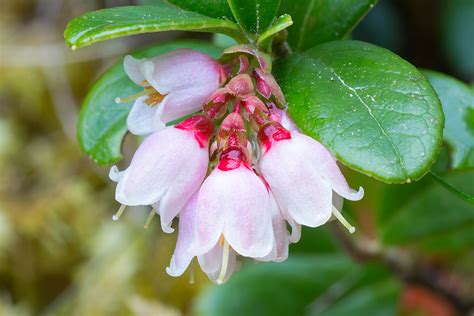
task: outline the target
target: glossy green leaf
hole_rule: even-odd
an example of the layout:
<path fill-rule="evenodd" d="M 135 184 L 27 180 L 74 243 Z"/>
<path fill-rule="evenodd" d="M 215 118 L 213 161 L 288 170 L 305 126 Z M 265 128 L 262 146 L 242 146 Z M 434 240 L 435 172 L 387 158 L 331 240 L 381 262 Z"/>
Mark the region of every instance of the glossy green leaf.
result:
<path fill-rule="evenodd" d="M 288 316 L 309 314 L 320 315 L 342 315 L 352 307 L 352 315 L 394 315 L 399 287 L 396 281 L 389 279 L 387 271 L 378 266 L 373 265 L 361 266 L 354 263 L 342 255 L 314 255 L 312 256 L 293 256 L 283 263 L 247 264 L 242 271 L 234 275 L 229 282 L 222 286 L 213 287 L 199 298 L 197 306 L 197 315 L 215 316 L 219 315 L 259 315 L 271 315 Z"/>
<path fill-rule="evenodd" d="M 451 155 L 451 168 L 458 169 L 474 168 L 474 119 L 474 89 L 460 81 L 446 75 L 432 71 L 422 71 L 437 93 L 441 101 L 446 118 L 445 123 L 444 138 L 450 149 Z"/>
<path fill-rule="evenodd" d="M 72 20 L 68 25 L 64 34 L 66 41 L 71 47 L 76 48 L 92 44 L 97 42 L 120 37 L 143 33 L 168 31 L 173 30 L 179 30 L 203 32 L 215 32 L 222 33 L 237 38 L 241 38 L 241 33 L 238 26 L 231 21 L 209 17 L 201 14 L 184 10 L 178 7 L 160 0 L 155 5 L 149 6 L 138 6 L 116 7 L 87 13 Z"/>
<path fill-rule="evenodd" d="M 126 119 L 133 103 L 134 102 L 115 104 L 115 97 L 131 95 L 140 91 L 140 87 L 134 84 L 126 75 L 121 61 L 104 73 L 91 89 L 85 99 L 80 114 L 78 132 L 78 138 L 83 151 L 90 155 L 95 162 L 101 164 L 106 164 L 115 162 L 121 159 L 121 146 L 123 138 L 127 132 Z M 195 41 L 184 41 L 158 45 L 132 55 L 138 58 L 155 56 L 180 48 L 190 48 L 201 51 L 215 57 L 220 55 L 221 50 L 207 43 Z"/>
<path fill-rule="evenodd" d="M 277 18 L 271 26 L 266 31 L 261 34 L 257 40 L 257 44 L 261 45 L 267 42 L 279 32 L 287 28 L 293 24 L 292 17 L 286 14 Z"/>
<path fill-rule="evenodd" d="M 378 0 L 298 0 L 297 4 L 292 0 L 282 0 L 280 11 L 281 14 L 287 13 L 291 15 L 295 25 L 288 29 L 289 32 L 288 41 L 291 47 L 296 51 L 302 51 L 321 43 L 345 38 L 368 12 L 375 4 Z"/>
<path fill-rule="evenodd" d="M 367 43 L 352 41 L 336 41 L 320 45 L 306 52 L 294 55 L 275 64 L 274 68 L 277 78 L 287 98 L 290 114 L 303 132 L 322 142 L 342 162 L 355 170 L 389 183 L 404 183 L 419 179 L 425 174 L 436 159 L 442 142 L 443 116 L 441 105 L 435 92 L 423 75 L 412 65 L 389 51 Z"/>
<path fill-rule="evenodd" d="M 229 6 L 226 0 L 167 0 L 168 2 L 180 7 L 186 10 L 203 14 L 210 17 L 234 20 L 234 18 Z"/>
<path fill-rule="evenodd" d="M 390 204 L 391 199 L 386 199 L 379 222 L 381 237 L 385 244 L 417 246 L 430 251 L 442 251 L 468 249 L 474 245 L 474 206 L 459 198 L 434 181 L 426 181 L 421 188 L 414 187 L 410 192 L 400 192 L 399 188 L 395 187 L 389 191 L 389 195 L 396 203 Z M 444 177 L 446 181 L 470 195 L 474 195 L 474 170 L 462 172 L 456 172 Z"/>
<path fill-rule="evenodd" d="M 280 0 L 228 0 L 228 3 L 233 13 L 236 20 L 240 25 L 249 35 L 253 37 L 265 31 L 271 24 L 278 11 L 280 4 Z"/>

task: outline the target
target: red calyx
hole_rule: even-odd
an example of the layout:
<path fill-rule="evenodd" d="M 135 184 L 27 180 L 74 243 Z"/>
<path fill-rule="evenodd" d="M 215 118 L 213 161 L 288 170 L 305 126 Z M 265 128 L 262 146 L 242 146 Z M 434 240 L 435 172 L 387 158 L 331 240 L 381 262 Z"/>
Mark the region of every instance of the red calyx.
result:
<path fill-rule="evenodd" d="M 238 168 L 242 165 L 250 170 L 250 167 L 247 161 L 247 158 L 240 148 L 236 147 L 229 147 L 220 154 L 219 161 L 217 166 L 220 170 L 224 171 L 228 171 L 233 170 Z"/>
<path fill-rule="evenodd" d="M 260 73 L 254 70 L 253 74 L 256 81 L 256 86 L 257 90 L 264 98 L 269 99 L 270 99 L 272 92 L 271 88 L 265 80 L 260 74 Z"/>
<path fill-rule="evenodd" d="M 175 128 L 193 132 L 194 137 L 199 144 L 202 149 L 208 145 L 209 138 L 213 135 L 214 127 L 211 122 L 206 116 L 202 115 L 195 115 L 191 117 L 176 125 Z"/>
<path fill-rule="evenodd" d="M 262 147 L 263 153 L 266 153 L 270 148 L 274 142 L 284 140 L 291 139 L 291 133 L 283 127 L 280 123 L 276 122 L 270 122 L 261 127 L 258 133 L 258 141 Z"/>

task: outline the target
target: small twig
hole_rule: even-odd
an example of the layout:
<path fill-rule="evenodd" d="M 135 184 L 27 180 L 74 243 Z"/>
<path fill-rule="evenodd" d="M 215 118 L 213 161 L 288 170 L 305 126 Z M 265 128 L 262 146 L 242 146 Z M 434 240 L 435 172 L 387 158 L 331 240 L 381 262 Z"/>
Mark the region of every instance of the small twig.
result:
<path fill-rule="evenodd" d="M 396 276 L 405 282 L 415 283 L 429 288 L 447 299 L 457 310 L 462 316 L 474 312 L 474 301 L 467 295 L 449 285 L 442 276 L 450 274 L 440 269 L 435 269 L 430 265 L 421 263 L 414 259 L 410 253 L 397 248 L 385 248 L 381 247 L 375 242 L 362 237 L 356 238 L 351 236 L 336 223 L 330 223 L 331 231 L 347 254 L 359 262 L 378 261 L 390 267 Z"/>

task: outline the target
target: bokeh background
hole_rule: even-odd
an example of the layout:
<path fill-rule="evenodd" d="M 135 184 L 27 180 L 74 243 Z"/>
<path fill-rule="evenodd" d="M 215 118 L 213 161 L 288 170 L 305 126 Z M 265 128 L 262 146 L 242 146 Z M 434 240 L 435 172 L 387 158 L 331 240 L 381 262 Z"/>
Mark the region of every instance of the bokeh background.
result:
<path fill-rule="evenodd" d="M 162 34 L 142 35 L 110 41 L 71 52 L 62 40 L 62 33 L 68 20 L 87 11 L 119 5 L 142 4 L 153 1 L 109 0 L 0 0 L 0 315 L 182 315 L 191 314 L 193 304 L 201 292 L 212 285 L 196 268 L 195 283 L 190 285 L 188 272 L 181 278 L 171 278 L 164 272 L 174 248 L 175 235 L 162 234 L 156 221 L 147 231 L 142 227 L 147 214 L 147 208 L 130 208 L 118 223 L 110 220 L 118 205 L 114 200 L 114 186 L 107 178 L 108 168 L 97 166 L 81 152 L 76 140 L 76 123 L 81 102 L 94 81 L 110 66 L 122 59 L 127 53 L 160 41 L 189 37 L 212 40 L 210 35 L 173 32 Z M 417 66 L 445 72 L 468 83 L 474 81 L 474 12 L 472 0 L 382 0 L 353 33 L 353 37 L 389 48 Z M 456 315 L 456 309 L 450 301 L 438 293 L 409 280 L 404 285 L 397 306 L 399 315 Z M 474 294 L 472 268 L 473 250 L 471 245 L 469 252 L 430 255 L 425 257 L 431 267 L 449 272 L 440 276 L 453 283 L 453 292 L 461 287 L 464 295 Z M 376 237 L 375 218 L 381 197 L 388 186 L 347 171 L 352 185 L 365 185 L 367 193 L 364 202 L 349 209 L 361 232 L 370 237 Z M 291 253 L 330 252 L 336 243 L 325 228 L 304 232 L 302 242 L 291 249 Z M 126 139 L 124 166 L 136 144 L 136 140 Z"/>

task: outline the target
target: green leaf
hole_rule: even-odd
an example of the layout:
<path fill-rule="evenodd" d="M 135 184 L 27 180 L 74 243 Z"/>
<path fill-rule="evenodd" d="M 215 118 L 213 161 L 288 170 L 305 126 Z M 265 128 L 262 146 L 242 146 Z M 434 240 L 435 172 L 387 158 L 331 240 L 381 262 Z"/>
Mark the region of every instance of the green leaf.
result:
<path fill-rule="evenodd" d="M 234 20 L 234 18 L 229 6 L 226 0 L 167 0 L 168 2 L 180 7 L 188 11 L 196 12 L 210 17 Z"/>
<path fill-rule="evenodd" d="M 234 275 L 227 284 L 212 288 L 206 292 L 198 299 L 197 310 L 198 315 L 214 316 L 221 315 L 276 315 L 283 316 L 311 314 L 318 315 L 348 315 L 343 313 L 353 306 L 352 315 L 394 315 L 399 288 L 397 282 L 389 278 L 386 270 L 374 265 L 361 266 L 354 263 L 342 255 L 314 255 L 312 256 L 293 256 L 283 263 L 247 264 L 242 271 Z"/>
<path fill-rule="evenodd" d="M 293 24 L 292 17 L 286 14 L 277 18 L 271 26 L 266 31 L 261 34 L 257 40 L 257 44 L 261 45 L 266 42 L 270 42 L 268 41 L 279 32 L 287 28 Z"/>
<path fill-rule="evenodd" d="M 198 13 L 186 11 L 168 3 L 161 1 L 152 6 L 131 6 L 110 8 L 87 13 L 72 20 L 68 25 L 64 34 L 66 41 L 73 49 L 92 44 L 97 42 L 130 35 L 152 32 L 158 32 L 174 30 L 178 30 L 204 32 L 216 32 L 225 34 L 233 37 L 237 39 L 242 39 L 242 35 L 237 25 L 231 21 L 213 18 Z"/>
<path fill-rule="evenodd" d="M 387 194 L 399 202 L 392 206 L 389 199 L 385 199 L 386 206 L 381 209 L 383 215 L 379 220 L 380 224 L 380 234 L 384 243 L 392 245 L 407 245 L 416 246 L 428 251 L 457 251 L 471 248 L 474 244 L 474 209 L 472 205 L 448 191 L 437 183 L 432 181 L 426 181 L 421 188 L 413 188 L 410 193 L 400 192 L 398 187 L 393 187 Z M 474 177 L 474 170 L 463 172 L 456 172 L 443 177 L 446 181 L 468 194 L 473 195 L 474 191 L 473 181 Z"/>
<path fill-rule="evenodd" d="M 296 51 L 302 51 L 321 43 L 346 38 L 359 22 L 375 4 L 378 0 L 299 0 L 297 6 L 293 0 L 282 0 L 280 13 L 287 13 L 291 15 L 295 25 L 288 29 L 289 32 L 288 41 L 291 47 Z"/>
<path fill-rule="evenodd" d="M 461 190 L 450 183 L 446 181 L 441 177 L 439 175 L 432 171 L 428 172 L 433 178 L 436 181 L 447 190 L 458 197 L 459 198 L 470 204 L 474 205 L 474 195 L 470 195 L 462 191 Z"/>
<path fill-rule="evenodd" d="M 443 115 L 442 108 L 435 92 L 425 78 L 415 67 L 389 51 L 367 43 L 352 41 L 336 41 L 320 45 L 306 52 L 294 55 L 275 64 L 276 77 L 281 85 L 287 99 L 290 113 L 297 125 L 307 134 L 322 142 L 342 162 L 355 170 L 389 183 L 403 183 L 420 179 L 429 169 L 435 160 L 442 143 Z"/>
<path fill-rule="evenodd" d="M 214 45 L 220 47 L 224 49 L 233 46 L 238 45 L 238 44 L 235 40 L 228 36 L 222 34 L 218 34 L 218 33 L 213 35 L 212 42 Z"/>
<path fill-rule="evenodd" d="M 107 164 L 115 162 L 121 159 L 121 146 L 123 138 L 127 132 L 126 119 L 133 103 L 134 102 L 115 104 L 115 97 L 131 95 L 140 91 L 140 87 L 133 83 L 124 72 L 122 62 L 120 62 L 104 73 L 91 89 L 85 99 L 80 114 L 78 132 L 78 136 L 79 142 L 84 152 L 90 155 L 95 162 L 101 164 Z M 163 44 L 158 45 L 132 55 L 138 58 L 158 56 L 159 55 L 180 48 L 191 48 L 208 54 L 217 58 L 220 54 L 220 50 L 210 44 L 197 41 L 183 41 Z"/>
<path fill-rule="evenodd" d="M 445 141 L 449 146 L 451 154 L 451 168 L 458 169 L 474 168 L 474 119 L 474 89 L 460 81 L 446 75 L 432 71 L 422 71 L 437 93 L 441 101 L 446 119 L 445 123 L 444 136 Z"/>
<path fill-rule="evenodd" d="M 258 35 L 265 31 L 271 24 L 280 6 L 280 0 L 228 0 L 228 3 L 233 13 L 235 18 L 242 28 L 251 36 Z"/>

